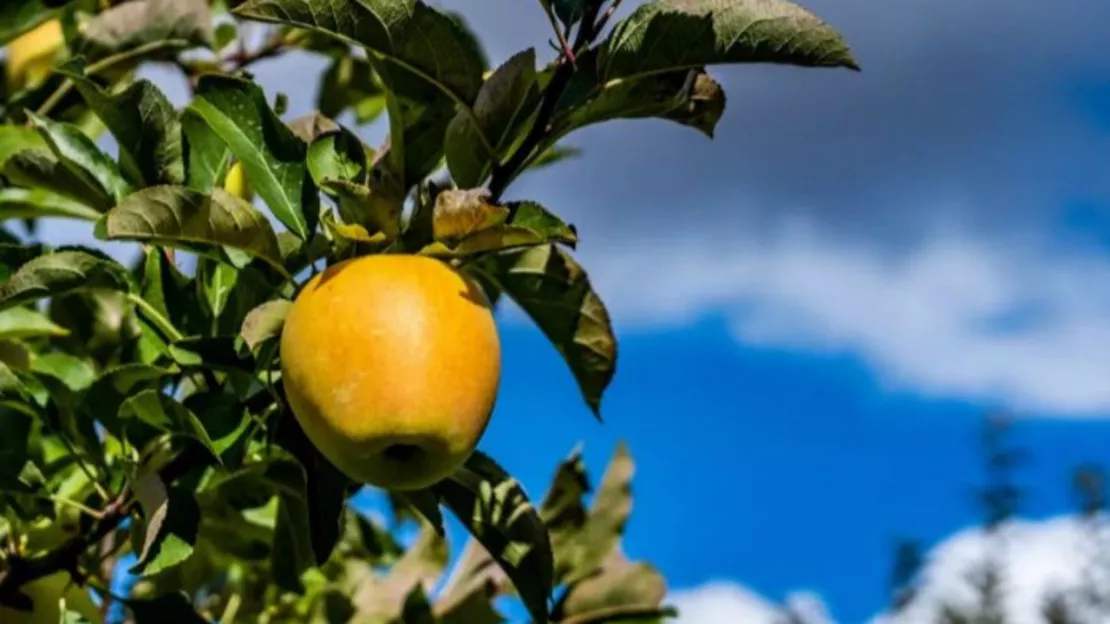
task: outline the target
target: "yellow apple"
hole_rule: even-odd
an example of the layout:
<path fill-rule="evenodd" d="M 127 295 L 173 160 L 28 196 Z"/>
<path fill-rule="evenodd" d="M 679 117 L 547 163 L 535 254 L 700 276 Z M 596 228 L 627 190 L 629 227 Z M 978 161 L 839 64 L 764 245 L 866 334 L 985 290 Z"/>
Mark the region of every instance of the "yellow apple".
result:
<path fill-rule="evenodd" d="M 224 189 L 229 193 L 249 202 L 253 201 L 254 192 L 247 178 L 241 162 L 235 162 L 229 170 L 225 178 Z"/>
<path fill-rule="evenodd" d="M 21 89 L 34 86 L 41 82 L 48 76 L 54 65 L 56 53 L 64 45 L 64 37 L 61 23 L 55 19 L 51 19 L 26 32 L 9 42 L 7 48 L 6 71 L 9 91 L 17 91 Z"/>
<path fill-rule="evenodd" d="M 306 434 L 323 455 L 354 480 L 393 490 L 408 490 L 426 487 L 452 474 L 468 459 L 486 429 L 498 392 L 501 370 L 500 342 L 490 303 L 481 288 L 468 276 L 438 260 L 417 255 L 385 254 L 365 256 L 334 265 L 310 280 L 299 293 L 287 317 L 281 339 L 281 368 L 289 406 Z"/>

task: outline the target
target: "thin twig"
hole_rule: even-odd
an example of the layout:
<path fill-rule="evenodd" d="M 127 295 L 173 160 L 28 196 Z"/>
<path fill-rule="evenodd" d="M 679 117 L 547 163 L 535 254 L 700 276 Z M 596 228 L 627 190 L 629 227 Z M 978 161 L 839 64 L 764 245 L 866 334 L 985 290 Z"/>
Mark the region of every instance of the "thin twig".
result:
<path fill-rule="evenodd" d="M 559 27 L 557 16 L 555 15 L 550 2 L 544 2 L 541 0 L 540 3 L 558 40 L 563 56 L 568 60 L 571 65 L 575 65 L 576 63 L 574 51 L 571 47 L 567 37 L 569 31 L 569 27 L 566 32 Z"/>
<path fill-rule="evenodd" d="M 17 555 L 8 558 L 8 570 L 0 571 L 0 596 L 12 596 L 21 586 L 61 570 L 74 570 L 80 557 L 92 546 L 117 529 L 120 523 L 130 515 L 136 504 L 129 490 L 124 489 L 119 495 L 113 498 L 101 512 L 101 517 L 93 522 L 89 529 L 65 542 L 57 548 L 32 558 L 24 558 Z M 186 451 L 179 454 L 161 470 L 160 475 L 165 482 L 170 483 L 184 475 L 195 462 L 195 452 Z"/>
<path fill-rule="evenodd" d="M 619 8 L 622 3 L 622 0 L 613 0 L 612 2 L 605 12 L 596 23 L 594 27 L 594 31 L 595 35 L 600 34 L 603 30 L 608 22 Z"/>
<path fill-rule="evenodd" d="M 91 508 L 83 504 L 76 501 L 48 494 L 36 494 L 35 497 L 48 501 L 71 507 L 94 518 L 101 518 L 102 512 Z"/>
<path fill-rule="evenodd" d="M 244 69 L 248 66 L 262 60 L 276 56 L 285 50 L 288 45 L 288 41 L 283 34 L 279 33 L 270 37 L 268 41 L 256 49 L 249 51 L 241 47 L 234 53 L 223 58 L 220 62 L 227 65 L 225 71 L 232 73 Z"/>
<path fill-rule="evenodd" d="M 172 342 L 181 341 L 184 337 L 180 331 L 163 315 L 151 304 L 144 299 L 139 295 L 132 293 L 125 297 L 142 312 L 148 319 L 152 323 Z"/>
<path fill-rule="evenodd" d="M 242 603 L 242 598 L 240 592 L 234 592 L 229 599 L 219 620 L 223 624 L 232 624 Z"/>
<path fill-rule="evenodd" d="M 85 69 L 85 76 L 93 76 L 105 71 L 121 63 L 135 59 L 149 53 L 163 48 L 180 47 L 185 44 L 182 40 L 171 39 L 152 42 L 139 46 L 131 50 L 107 57 L 89 65 Z M 35 111 L 38 116 L 47 116 L 58 103 L 74 88 L 75 84 L 73 80 L 67 78 L 59 88 Z"/>
<path fill-rule="evenodd" d="M 75 444 L 69 438 L 62 426 L 56 427 L 56 433 L 63 443 L 79 468 L 89 480 L 95 490 L 102 500 L 108 501 L 110 496 L 106 490 L 100 485 L 94 472 L 86 462 L 83 456 L 78 450 Z M 53 426 L 49 428 L 55 429 Z"/>
<path fill-rule="evenodd" d="M 565 52 L 556 62 L 557 67 L 545 92 L 534 124 L 525 138 L 505 164 L 494 167 L 489 187 L 493 201 L 498 201 L 507 187 L 524 168 L 537 148 L 550 131 L 550 123 L 558 102 L 574 74 L 576 67 Z M 587 9 L 583 18 L 572 49 L 580 54 L 592 43 L 596 33 L 594 26 L 600 6 L 595 6 Z"/>
<path fill-rule="evenodd" d="M 121 494 L 103 510 L 101 519 L 93 524 L 90 531 L 70 539 L 61 546 L 40 556 L 28 559 L 13 557 L 8 570 L 0 574 L 0 595 L 9 595 L 25 584 L 49 575 L 56 571 L 72 569 L 82 554 L 93 544 L 115 529 L 129 513 L 133 501 L 125 494 Z"/>

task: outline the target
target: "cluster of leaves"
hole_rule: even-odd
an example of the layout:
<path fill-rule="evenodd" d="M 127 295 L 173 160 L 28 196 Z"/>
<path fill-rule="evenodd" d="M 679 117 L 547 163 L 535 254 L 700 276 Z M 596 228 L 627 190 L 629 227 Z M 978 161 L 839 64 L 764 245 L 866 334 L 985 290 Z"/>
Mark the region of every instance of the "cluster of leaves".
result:
<path fill-rule="evenodd" d="M 405 550 L 380 526 L 346 506 L 358 489 L 315 450 L 284 407 L 277 345 L 284 315 L 306 276 L 333 262 L 370 253 L 429 254 L 475 275 L 494 302 L 507 295 L 535 321 L 566 361 L 594 413 L 614 373 L 617 349 L 607 311 L 572 253 L 578 240 L 576 229 L 536 202 L 502 200 L 508 186 L 523 173 L 575 153 L 560 142 L 578 128 L 619 118 L 663 118 L 711 135 L 725 107 L 724 92 L 705 69 L 712 64 L 770 62 L 803 66 L 856 67 L 840 35 L 812 14 L 785 0 L 654 0 L 617 19 L 618 0 L 541 1 L 558 38 L 557 58 L 543 66 L 530 48 L 493 69 L 463 17 L 435 10 L 419 0 L 72 0 L 11 0 L 0 6 L 0 44 L 56 19 L 64 36 L 45 78 L 6 86 L 0 118 L 0 219 L 6 222 L 0 233 L 0 420 L 0 604 L 21 610 L 32 606 L 22 587 L 57 571 L 66 571 L 122 614 L 142 623 L 171 614 L 185 621 L 473 622 L 500 621 L 490 599 L 515 592 L 536 622 L 659 621 L 664 582 L 648 565 L 626 561 L 617 544 L 629 510 L 630 459 L 618 453 L 590 510 L 581 502 L 588 486 L 577 456 L 561 465 L 551 493 L 538 510 L 495 460 L 477 452 L 459 473 L 428 490 L 391 497 L 426 525 L 416 543 Z M 245 70 L 251 63 L 296 49 L 328 57 L 316 111 L 286 122 L 283 96 L 269 97 Z M 52 246 L 34 237 L 40 218 L 85 222 L 97 241 L 138 243 L 139 258 L 130 265 L 94 246 Z M 429 590 L 445 564 L 441 511 L 446 506 L 475 536 L 433 601 Z M 188 80 L 192 98 L 180 108 L 135 70 L 152 61 L 178 68 Z M 388 115 L 389 139 L 378 148 L 363 143 L 352 127 Z M 241 167 L 260 201 L 254 203 L 224 187 L 232 166 Z M 124 597 L 112 593 L 123 563 L 135 582 Z M 254 49 L 241 32 L 251 22 L 266 35 Z M 101 136 L 115 141 L 115 157 L 96 143 Z"/>

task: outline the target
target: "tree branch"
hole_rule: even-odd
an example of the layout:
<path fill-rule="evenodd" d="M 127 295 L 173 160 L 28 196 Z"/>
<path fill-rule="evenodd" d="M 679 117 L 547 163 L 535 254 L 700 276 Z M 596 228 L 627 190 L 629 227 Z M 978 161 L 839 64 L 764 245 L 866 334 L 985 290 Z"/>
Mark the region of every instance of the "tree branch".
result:
<path fill-rule="evenodd" d="M 595 35 L 600 34 L 605 27 L 607 23 L 613 16 L 622 4 L 622 0 L 613 0 L 612 2 L 605 12 L 597 22 L 594 27 L 594 31 Z"/>
<path fill-rule="evenodd" d="M 116 528 L 130 512 L 132 502 L 126 493 L 115 498 L 101 513 L 101 518 L 93 523 L 91 530 L 71 539 L 58 548 L 35 558 L 27 559 L 15 557 L 10 560 L 10 566 L 7 571 L 0 573 L 0 598 L 8 598 L 16 594 L 19 588 L 26 584 L 61 570 L 70 570 L 76 567 L 77 562 L 82 554 Z"/>
<path fill-rule="evenodd" d="M 100 517 L 92 522 L 88 529 L 47 553 L 31 558 L 13 556 L 8 559 L 9 569 L 0 572 L 0 602 L 18 602 L 19 587 L 62 570 L 71 571 L 75 569 L 81 556 L 115 530 L 129 515 L 136 505 L 129 490 L 125 490 L 113 499 L 100 513 Z M 180 453 L 161 470 L 160 475 L 165 482 L 170 483 L 185 475 L 194 464 L 197 454 L 187 449 Z"/>
<path fill-rule="evenodd" d="M 233 73 L 249 66 L 259 61 L 276 56 L 285 50 L 289 43 L 283 33 L 277 33 L 272 36 L 261 46 L 251 51 L 241 49 L 221 59 L 221 63 L 227 64 L 225 71 Z"/>
<path fill-rule="evenodd" d="M 504 165 L 494 166 L 489 187 L 493 201 L 498 201 L 508 186 L 525 167 L 533 153 L 550 131 L 551 118 L 558 102 L 574 74 L 577 66 L 565 51 L 556 62 L 557 67 L 545 92 L 534 124 L 523 141 Z M 601 6 L 591 4 L 581 22 L 571 54 L 579 53 L 591 44 L 597 33 L 595 21 Z"/>

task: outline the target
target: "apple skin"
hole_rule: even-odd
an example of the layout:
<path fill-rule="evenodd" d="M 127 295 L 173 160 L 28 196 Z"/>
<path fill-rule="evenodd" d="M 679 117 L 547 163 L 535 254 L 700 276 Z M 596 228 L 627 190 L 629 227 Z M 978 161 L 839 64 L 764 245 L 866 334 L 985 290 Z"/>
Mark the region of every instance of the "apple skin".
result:
<path fill-rule="evenodd" d="M 248 180 L 241 162 L 235 162 L 230 168 L 225 178 L 224 186 L 224 190 L 248 202 L 252 202 L 254 195 L 253 189 Z"/>
<path fill-rule="evenodd" d="M 487 427 L 498 394 L 501 372 L 500 340 L 490 304 L 481 288 L 467 276 L 437 259 L 414 255 L 384 254 L 365 256 L 336 264 L 310 280 L 298 295 L 286 319 L 280 342 L 282 377 L 289 406 L 309 439 L 336 467 L 356 481 L 391 490 L 404 491 L 427 487 L 451 475 L 470 457 Z"/>
<path fill-rule="evenodd" d="M 36 85 L 46 78 L 53 68 L 56 52 L 64 45 L 64 37 L 61 24 L 57 19 L 50 19 L 10 41 L 7 47 L 7 60 L 5 66 L 6 77 L 9 91 L 16 91 Z"/>

